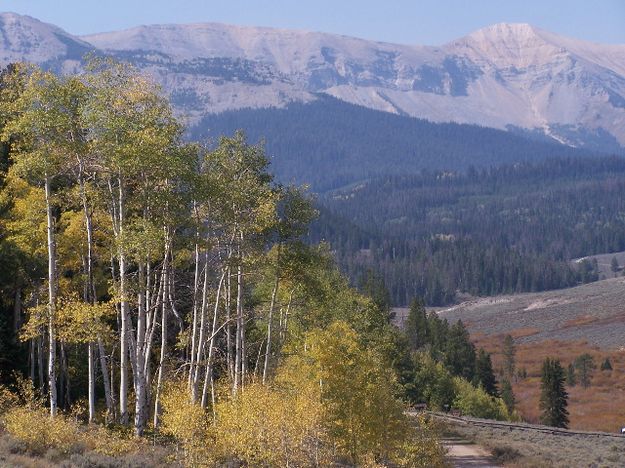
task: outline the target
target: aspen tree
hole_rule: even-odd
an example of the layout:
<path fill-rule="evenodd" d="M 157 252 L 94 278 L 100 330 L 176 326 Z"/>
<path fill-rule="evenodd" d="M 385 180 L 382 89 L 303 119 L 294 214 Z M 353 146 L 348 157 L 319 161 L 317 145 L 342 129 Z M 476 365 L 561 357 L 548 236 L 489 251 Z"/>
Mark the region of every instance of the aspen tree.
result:
<path fill-rule="evenodd" d="M 58 291 L 58 277 L 56 243 L 56 217 L 54 211 L 55 200 L 53 182 L 68 170 L 69 159 L 75 152 L 76 139 L 70 137 L 75 131 L 75 119 L 76 97 L 66 80 L 61 79 L 48 72 L 33 70 L 28 77 L 23 92 L 15 102 L 15 116 L 4 129 L 4 141 L 11 141 L 13 135 L 19 135 L 19 139 L 12 141 L 16 154 L 15 168 L 29 181 L 38 186 L 43 185 L 46 209 L 48 270 L 48 385 L 50 412 L 52 416 L 56 415 L 58 405 L 57 396 L 57 343 L 55 325 Z"/>

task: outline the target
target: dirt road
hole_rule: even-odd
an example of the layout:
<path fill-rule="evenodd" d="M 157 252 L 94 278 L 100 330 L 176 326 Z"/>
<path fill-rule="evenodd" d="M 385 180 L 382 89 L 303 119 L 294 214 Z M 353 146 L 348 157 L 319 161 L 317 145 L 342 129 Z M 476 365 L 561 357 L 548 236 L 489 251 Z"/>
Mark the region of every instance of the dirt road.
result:
<path fill-rule="evenodd" d="M 494 463 L 490 457 L 489 453 L 481 447 L 460 438 L 448 437 L 443 440 L 443 445 L 448 449 L 448 458 L 454 467 L 459 468 L 495 468 L 501 466 Z"/>

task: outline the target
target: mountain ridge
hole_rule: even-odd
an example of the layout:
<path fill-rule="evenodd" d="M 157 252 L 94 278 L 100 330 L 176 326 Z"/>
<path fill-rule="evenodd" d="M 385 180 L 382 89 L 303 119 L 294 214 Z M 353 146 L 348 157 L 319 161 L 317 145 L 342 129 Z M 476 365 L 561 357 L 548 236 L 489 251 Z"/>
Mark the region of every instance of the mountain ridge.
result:
<path fill-rule="evenodd" d="M 0 62 L 4 64 L 19 57 L 65 72 L 74 72 L 80 67 L 78 53 L 93 49 L 130 62 L 154 77 L 171 97 L 175 108 L 192 125 L 199 123 L 204 115 L 245 108 L 284 107 L 293 102 L 313 102 L 320 93 L 368 108 L 440 122 L 468 123 L 501 129 L 518 128 L 541 133 L 571 147 L 610 140 L 608 148 L 614 147 L 613 139 L 625 148 L 625 45 L 598 44 L 558 35 L 524 23 L 501 23 L 489 26 L 440 46 L 394 44 L 320 32 L 205 23 L 140 26 L 120 31 L 77 36 L 32 18 L 13 14 L 1 14 L 0 31 L 5 38 L 0 51 Z M 25 25 L 23 29 L 6 27 L 6 18 Z"/>

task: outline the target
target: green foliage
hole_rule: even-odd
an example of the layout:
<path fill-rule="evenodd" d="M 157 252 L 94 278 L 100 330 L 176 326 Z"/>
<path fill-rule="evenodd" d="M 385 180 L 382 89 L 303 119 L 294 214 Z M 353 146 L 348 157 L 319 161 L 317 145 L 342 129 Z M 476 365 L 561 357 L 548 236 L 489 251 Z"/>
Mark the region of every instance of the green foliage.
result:
<path fill-rule="evenodd" d="M 606 357 L 606 358 L 602 363 L 600 367 L 600 370 L 603 371 L 609 371 L 613 370 L 613 368 L 610 360 L 609 357 Z"/>
<path fill-rule="evenodd" d="M 502 355 L 503 353 L 503 366 L 504 376 L 510 381 L 514 377 L 515 373 L 515 356 L 516 352 L 513 337 L 509 334 L 504 337 L 503 348 Z"/>
<path fill-rule="evenodd" d="M 424 305 L 420 299 L 414 299 L 411 303 L 408 316 L 404 325 L 404 331 L 409 343 L 411 349 L 416 351 L 422 348 L 430 341 L 428 331 L 428 319 Z"/>
<path fill-rule="evenodd" d="M 455 397 L 455 388 L 453 382 L 453 377 L 449 371 L 440 363 L 435 361 L 431 356 L 425 353 L 417 353 L 415 356 L 415 364 L 414 393 L 413 402 L 418 403 L 426 402 L 430 408 L 441 410 L 447 409 L 451 406 Z"/>
<path fill-rule="evenodd" d="M 567 368 L 566 381 L 567 385 L 574 387 L 577 383 L 577 377 L 575 365 L 574 363 L 570 363 Z"/>
<path fill-rule="evenodd" d="M 576 358 L 574 363 L 578 380 L 580 384 L 584 389 L 590 387 L 592 378 L 593 371 L 596 369 L 596 365 L 592 356 L 588 353 L 584 353 Z"/>
<path fill-rule="evenodd" d="M 540 407 L 542 412 L 541 421 L 544 425 L 566 428 L 569 422 L 567 406 L 568 404 L 568 394 L 565 389 L 565 379 L 564 370 L 559 361 L 551 358 L 546 358 L 543 363 L 541 375 L 541 384 Z"/>
<path fill-rule="evenodd" d="M 625 190 L 625 164 L 621 158 L 599 158 L 595 159 L 555 159 L 536 164 L 523 163 L 496 167 L 471 174 L 445 171 L 372 179 L 355 187 L 350 186 L 320 197 L 320 218 L 311 231 L 311 240 L 328 239 L 336 248 L 340 265 L 354 279 L 370 268 L 380 273 L 389 289 L 393 305 L 409 305 L 412 298 L 419 295 L 427 305 L 441 306 L 455 302 L 457 291 L 479 296 L 563 288 L 598 280 L 598 267 L 592 260 L 572 263 L 568 260 L 595 254 L 625 250 L 625 222 L 618 214 L 623 210 L 618 195 Z"/>
<path fill-rule="evenodd" d="M 302 240 L 316 212 L 307 189 L 274 184 L 263 145 L 250 145 L 242 131 L 221 139 L 212 152 L 197 144 L 182 144 L 182 129 L 157 87 L 127 66 L 95 58 L 81 77 L 59 77 L 33 68 L 0 79 L 0 127 L 3 143 L 0 150 L 0 260 L 15 273 L 0 272 L 0 352 L 4 352 L 4 329 L 21 326 L 21 338 L 28 344 L 32 378 L 54 401 L 55 387 L 45 382 L 45 352 L 57 353 L 59 414 L 52 419 L 44 418 L 44 398 L 17 401 L 0 387 L 0 405 L 8 432 L 40 450 L 54 446 L 66 453 L 74 441 L 106 454 L 128 450 L 127 441 L 95 425 L 87 429 L 78 422 L 85 409 L 70 398 L 88 402 L 90 422 L 105 405 L 110 416 L 115 413 L 109 387 L 118 388 L 119 422 L 124 425 L 134 398 L 135 434 L 142 436 L 152 412 L 155 429 L 175 440 L 188 465 L 239 462 L 269 466 L 327 464 L 347 461 L 363 464 L 442 465 L 444 453 L 424 420 L 412 427 L 403 413 L 404 405 L 397 397 L 403 385 L 416 387 L 415 369 L 405 337 L 390 324 L 390 300 L 382 279 L 373 273 L 364 278 L 360 294 L 340 272 L 328 245 L 308 246 Z M 426 323 L 432 354 L 446 355 L 449 329 L 447 323 L 433 317 Z M 441 378 L 425 392 L 431 400 L 451 402 L 452 376 L 439 364 L 432 364 Z M 264 349 L 273 360 L 267 386 L 255 382 Z M 276 330 L 267 346 L 265 305 L 271 301 Z M 236 371 L 232 373 L 232 349 L 227 342 L 236 341 Z M 46 254 L 52 280 L 49 286 L 45 281 Z M 135 391 L 123 391 L 129 377 L 131 373 Z M 13 305 L 17 323 L 5 323 Z M 18 350 L 17 333 L 11 330 L 11 345 Z M 216 335 L 198 340 L 212 325 Z M 188 375 L 172 378 L 176 368 Z M 72 408 L 73 419 L 62 414 Z"/>
<path fill-rule="evenodd" d="M 475 348 L 470 339 L 469 332 L 460 320 L 457 323 L 450 327 L 448 336 L 445 345 L 444 357 L 443 362 L 453 375 L 460 376 L 471 382 L 475 374 L 476 366 L 476 357 Z"/>
<path fill-rule="evenodd" d="M 476 365 L 475 371 L 474 382 L 476 386 L 480 386 L 490 395 L 494 397 L 498 396 L 497 382 L 494 373 L 490 354 L 485 351 L 484 349 L 480 348 L 476 360 L 475 367 Z"/>
<path fill-rule="evenodd" d="M 481 387 L 475 387 L 463 378 L 455 377 L 453 381 L 456 396 L 453 401 L 453 406 L 461 410 L 463 414 L 486 419 L 506 420 L 510 420 L 511 416 L 505 403 L 501 398 L 497 398 L 490 395 Z"/>
<path fill-rule="evenodd" d="M 509 414 L 513 414 L 515 407 L 516 401 L 510 381 L 506 379 L 504 379 L 501 384 L 501 398 L 505 404 Z"/>

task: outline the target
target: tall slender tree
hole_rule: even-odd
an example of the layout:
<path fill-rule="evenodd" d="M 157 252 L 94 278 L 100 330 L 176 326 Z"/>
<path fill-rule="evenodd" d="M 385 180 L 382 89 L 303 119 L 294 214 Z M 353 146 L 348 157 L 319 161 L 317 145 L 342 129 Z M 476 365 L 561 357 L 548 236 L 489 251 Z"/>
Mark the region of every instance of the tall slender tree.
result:
<path fill-rule="evenodd" d="M 542 365 L 541 380 L 541 385 L 540 408 L 542 412 L 541 420 L 543 424 L 556 427 L 567 428 L 569 422 L 567 406 L 568 406 L 568 394 L 565 388 L 565 373 L 559 361 L 551 358 L 546 358 Z"/>

